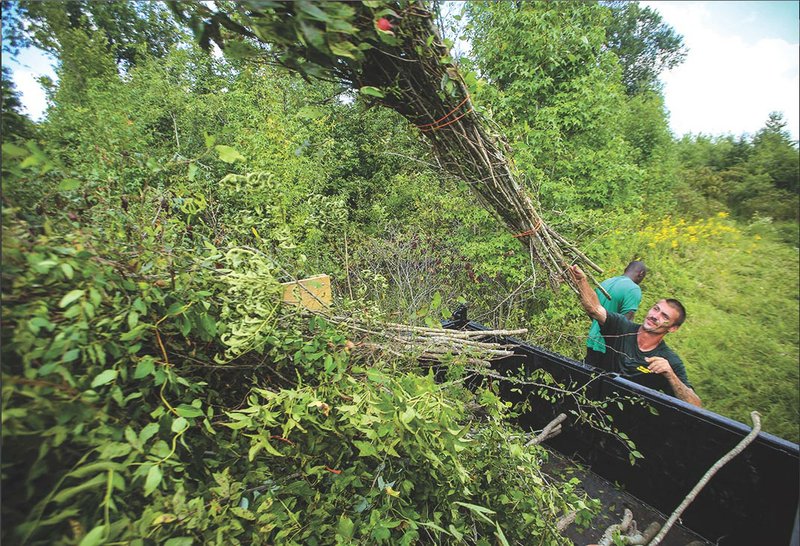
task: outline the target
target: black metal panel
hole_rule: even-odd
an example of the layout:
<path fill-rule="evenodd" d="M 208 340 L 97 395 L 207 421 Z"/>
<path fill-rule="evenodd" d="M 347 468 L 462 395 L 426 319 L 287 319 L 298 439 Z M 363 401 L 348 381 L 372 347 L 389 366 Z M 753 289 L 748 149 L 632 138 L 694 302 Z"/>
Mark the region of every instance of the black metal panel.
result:
<path fill-rule="evenodd" d="M 619 394 L 641 398 L 657 409 L 657 416 L 644 406 L 626 404 L 622 410 L 611 404 L 607 409 L 617 427 L 631 438 L 645 458 L 631 467 L 627 449 L 619 440 L 585 425 L 574 424 L 566 427 L 560 435 L 549 441 L 548 445 L 569 456 L 581 459 L 596 473 L 609 481 L 618 483 L 644 502 L 667 514 L 671 513 L 711 466 L 749 433 L 750 426 L 693 406 L 614 374 L 602 374 L 592 367 L 546 350 L 511 339 L 505 339 L 515 345 L 517 356 L 495 362 L 494 368 L 505 371 L 522 368 L 529 372 L 540 368 L 549 372 L 560 383 L 588 386 L 586 392 L 589 398 L 600 400 Z M 721 546 L 749 546 L 757 544 L 789 545 L 797 523 L 800 452 L 797 445 L 767 433 L 761 433 L 748 448 L 719 471 L 705 487 L 683 515 L 683 525 Z M 554 404 L 531 396 L 533 388 L 504 382 L 500 393 L 508 400 L 519 401 L 529 397 L 533 408 L 519 418 L 520 424 L 531 429 L 540 429 L 561 412 L 576 408 L 570 397 Z M 468 329 L 486 329 L 481 325 L 470 321 Z"/>

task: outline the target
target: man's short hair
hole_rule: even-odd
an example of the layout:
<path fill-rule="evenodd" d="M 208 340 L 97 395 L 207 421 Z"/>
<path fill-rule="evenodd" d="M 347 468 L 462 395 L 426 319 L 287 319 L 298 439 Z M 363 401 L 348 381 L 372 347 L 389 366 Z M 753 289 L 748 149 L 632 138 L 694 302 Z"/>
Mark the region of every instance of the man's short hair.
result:
<path fill-rule="evenodd" d="M 626 267 L 624 271 L 626 274 L 630 271 L 637 273 L 642 272 L 646 274 L 647 272 L 647 268 L 645 264 L 641 261 L 636 260 L 630 262 Z"/>
<path fill-rule="evenodd" d="M 674 309 L 678 311 L 678 317 L 674 322 L 673 326 L 679 326 L 683 324 L 686 319 L 686 310 L 683 304 L 679 300 L 675 299 L 665 299 L 666 303 Z"/>

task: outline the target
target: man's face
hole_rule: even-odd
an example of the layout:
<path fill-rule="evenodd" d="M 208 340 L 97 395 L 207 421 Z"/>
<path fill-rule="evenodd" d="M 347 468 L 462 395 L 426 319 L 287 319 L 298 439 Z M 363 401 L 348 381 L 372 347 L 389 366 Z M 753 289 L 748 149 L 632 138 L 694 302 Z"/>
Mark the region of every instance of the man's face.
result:
<path fill-rule="evenodd" d="M 668 333 L 677 330 L 679 326 L 674 325 L 679 316 L 679 312 L 662 299 L 650 308 L 642 325 L 644 330 L 651 333 Z"/>

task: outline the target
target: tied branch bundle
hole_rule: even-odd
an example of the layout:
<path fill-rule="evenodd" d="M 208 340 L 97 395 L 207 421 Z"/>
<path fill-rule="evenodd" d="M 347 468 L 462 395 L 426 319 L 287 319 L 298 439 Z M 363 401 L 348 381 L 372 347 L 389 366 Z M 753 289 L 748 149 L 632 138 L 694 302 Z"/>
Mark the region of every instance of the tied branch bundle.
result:
<path fill-rule="evenodd" d="M 465 181 L 482 206 L 494 214 L 526 248 L 532 258 L 546 273 L 551 288 L 556 289 L 560 282 L 566 281 L 575 289 L 573 278 L 566 273 L 567 265 L 577 263 L 600 274 L 601 269 L 576 247 L 545 223 L 526 188 L 522 185 L 509 155 L 510 147 L 499 133 L 491 131 L 474 107 L 467 88 L 436 28 L 433 16 L 420 2 L 414 2 L 404 10 L 397 26 L 397 34 L 401 39 L 397 46 L 383 45 L 365 52 L 365 61 L 356 81 L 357 85 L 390 90 L 378 102 L 398 112 L 416 126 L 429 141 L 440 165 L 450 174 Z"/>
<path fill-rule="evenodd" d="M 500 337 L 525 334 L 527 329 L 508 330 L 464 331 L 415 326 L 340 316 L 327 316 L 327 320 L 339 324 L 360 335 L 364 339 L 355 346 L 371 351 L 385 352 L 400 357 L 410 357 L 417 360 L 441 362 L 445 359 L 456 357 L 462 358 L 468 363 L 480 366 L 488 366 L 490 361 L 506 358 L 515 355 L 509 346 L 491 340 Z"/>

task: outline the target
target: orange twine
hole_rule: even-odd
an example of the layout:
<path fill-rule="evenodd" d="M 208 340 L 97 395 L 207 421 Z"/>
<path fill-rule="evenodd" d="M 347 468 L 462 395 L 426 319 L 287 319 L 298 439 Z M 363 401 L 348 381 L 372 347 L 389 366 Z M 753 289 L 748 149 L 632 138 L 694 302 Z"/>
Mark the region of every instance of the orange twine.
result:
<path fill-rule="evenodd" d="M 465 116 L 474 110 L 471 108 L 459 116 L 443 124 L 431 127 L 425 129 L 421 129 L 422 132 L 435 130 L 443 128 L 459 120 Z"/>
<path fill-rule="evenodd" d="M 513 235 L 513 237 L 518 238 L 525 237 L 523 236 L 535 235 L 541 226 L 541 219 L 538 219 L 535 227 L 529 230 Z"/>
<path fill-rule="evenodd" d="M 428 130 L 432 130 L 440 128 L 437 125 L 452 115 L 470 99 L 468 94 L 459 104 L 446 114 L 440 118 L 430 123 L 416 126 L 423 131 Z M 470 107 L 470 110 L 458 118 L 462 117 L 472 109 Z"/>

